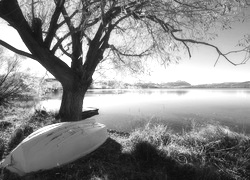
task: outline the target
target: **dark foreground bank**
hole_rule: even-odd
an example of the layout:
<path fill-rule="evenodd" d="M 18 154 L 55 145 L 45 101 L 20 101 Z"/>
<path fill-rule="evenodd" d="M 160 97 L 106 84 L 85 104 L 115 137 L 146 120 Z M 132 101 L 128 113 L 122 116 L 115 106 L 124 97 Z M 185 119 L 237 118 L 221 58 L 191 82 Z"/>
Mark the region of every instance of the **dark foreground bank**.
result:
<path fill-rule="evenodd" d="M 217 125 L 207 124 L 193 125 L 193 130 L 179 134 L 174 133 L 171 128 L 163 125 L 152 125 L 148 125 L 129 134 L 124 132 L 118 132 L 114 130 L 109 130 L 110 137 L 100 148 L 88 155 L 74 162 L 54 169 L 28 174 L 23 177 L 19 177 L 3 168 L 0 179 L 5 180 L 83 180 L 118 180 L 123 179 L 132 180 L 136 179 L 141 180 L 153 179 L 160 180 L 184 180 L 202 180 L 241 179 L 245 180 L 250 179 L 250 140 L 249 136 L 230 131 L 228 128 Z M 0 159 L 4 158 L 21 140 L 40 127 L 57 122 L 54 118 L 55 114 L 34 112 L 36 113 L 28 115 L 24 118 L 3 120 L 0 123 L 1 132 L 0 139 Z"/>

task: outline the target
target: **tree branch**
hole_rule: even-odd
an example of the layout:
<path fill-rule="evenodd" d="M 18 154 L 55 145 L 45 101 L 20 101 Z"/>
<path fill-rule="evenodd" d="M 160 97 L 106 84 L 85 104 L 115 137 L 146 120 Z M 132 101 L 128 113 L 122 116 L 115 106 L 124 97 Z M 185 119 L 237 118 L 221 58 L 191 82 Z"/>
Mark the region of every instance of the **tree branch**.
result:
<path fill-rule="evenodd" d="M 75 29 L 71 21 L 71 19 L 66 10 L 64 6 L 62 9 L 62 13 L 66 23 L 70 31 L 74 31 Z"/>
<path fill-rule="evenodd" d="M 21 50 L 17 49 L 4 41 L 0 40 L 0 44 L 6 48 L 16 53 L 17 54 L 28 57 L 29 58 L 36 60 L 38 60 L 38 58 L 31 54 Z"/>
<path fill-rule="evenodd" d="M 87 24 L 86 24 L 84 28 L 87 29 L 89 27 L 93 26 L 97 23 L 98 23 L 101 17 L 98 17 L 94 19 L 93 18 L 92 22 L 91 22 Z"/>
<path fill-rule="evenodd" d="M 240 50 L 231 51 L 227 53 L 224 54 L 227 55 L 234 53 L 245 52 L 249 52 L 250 51 L 249 47 L 246 47 Z"/>
<path fill-rule="evenodd" d="M 85 37 L 88 42 L 89 45 L 91 42 L 91 40 L 89 36 L 84 32 L 82 32 L 82 36 Z"/>
<path fill-rule="evenodd" d="M 50 49 L 50 46 L 52 42 L 54 36 L 59 26 L 58 27 L 57 22 L 59 18 L 61 12 L 64 4 L 65 2 L 65 0 L 57 0 L 59 1 L 55 1 L 56 7 L 56 8 L 52 16 L 50 24 L 48 31 L 48 33 L 44 42 L 45 46 L 49 48 L 47 49 Z"/>
<path fill-rule="evenodd" d="M 189 4 L 184 3 L 177 0 L 172 0 L 175 2 L 181 5 L 192 8 L 196 9 L 200 9 L 201 7 Z"/>
<path fill-rule="evenodd" d="M 200 44 L 212 47 L 215 49 L 216 49 L 216 50 L 219 55 L 216 61 L 214 66 L 216 65 L 220 57 L 221 56 L 222 56 L 230 63 L 235 66 L 238 65 L 243 64 L 241 63 L 237 64 L 233 62 L 226 56 L 228 54 L 223 54 L 217 46 L 216 48 L 216 46 L 205 42 L 193 40 L 194 39 L 183 39 L 176 37 L 172 31 L 170 32 L 172 36 L 174 39 L 183 43 L 187 43 Z"/>
<path fill-rule="evenodd" d="M 215 67 L 220 57 L 221 56 L 222 56 L 230 63 L 235 66 L 238 65 L 244 64 L 245 62 L 246 61 L 241 61 L 243 62 L 237 64 L 231 61 L 227 56 L 229 54 L 234 52 L 235 53 L 237 51 L 232 51 L 228 53 L 222 53 L 219 48 L 214 45 L 205 42 L 199 41 L 198 41 L 191 39 L 185 39 L 179 38 L 173 34 L 176 32 L 180 32 L 182 30 L 176 29 L 174 27 L 160 19 L 154 16 L 147 16 L 145 17 L 156 23 L 160 24 L 164 31 L 171 34 L 174 39 L 184 44 L 185 48 L 186 47 L 189 54 L 190 59 L 191 58 L 191 54 L 189 46 L 188 47 L 187 43 L 200 44 L 212 47 L 217 50 L 218 56 L 218 57 L 214 65 Z M 175 1 L 175 2 L 180 3 L 179 1 Z M 237 52 L 239 52 L 238 50 Z"/>
<path fill-rule="evenodd" d="M 72 55 L 65 50 L 61 44 L 59 47 L 62 52 L 70 58 L 72 58 Z"/>
<path fill-rule="evenodd" d="M 61 43 L 60 43 L 59 47 L 62 52 L 69 57 L 72 58 L 72 54 L 68 53 L 67 50 L 65 50 Z M 58 41 L 60 40 L 60 38 L 56 36 L 55 36 Z"/>
<path fill-rule="evenodd" d="M 77 10 L 76 10 L 69 16 L 70 21 L 79 11 Z M 66 23 L 66 20 L 65 20 L 61 22 L 57 25 L 58 27 L 58 28 L 62 26 L 62 25 Z"/>
<path fill-rule="evenodd" d="M 71 34 L 75 32 L 69 32 L 66 34 L 61 38 L 60 38 L 54 46 L 52 50 L 50 51 L 54 54 L 58 48 L 65 39 L 71 35 L 73 35 Z"/>
<path fill-rule="evenodd" d="M 122 52 L 119 50 L 113 45 L 109 45 L 109 47 L 113 52 L 117 52 L 115 53 L 123 56 L 132 57 L 140 57 L 149 55 L 150 48 L 149 48 L 142 52 L 137 54 L 131 54 Z"/>

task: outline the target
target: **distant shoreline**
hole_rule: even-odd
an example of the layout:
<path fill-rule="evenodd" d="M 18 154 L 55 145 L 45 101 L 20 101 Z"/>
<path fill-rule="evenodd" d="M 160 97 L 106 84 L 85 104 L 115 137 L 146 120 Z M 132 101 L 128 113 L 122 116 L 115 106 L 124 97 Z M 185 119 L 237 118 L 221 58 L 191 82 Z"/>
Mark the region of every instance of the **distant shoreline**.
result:
<path fill-rule="evenodd" d="M 135 83 L 131 84 L 113 80 L 112 81 L 108 80 L 108 81 L 97 82 L 93 82 L 89 89 L 111 89 L 109 90 L 116 89 L 235 89 L 239 88 L 244 89 L 250 89 L 250 81 L 242 82 L 232 82 L 220 83 L 206 84 L 192 85 L 189 83 L 184 81 L 180 81 L 163 83 Z M 46 79 L 43 84 L 45 93 L 51 92 L 55 92 L 62 91 L 62 89 L 61 84 L 55 79 L 53 79 L 49 78 L 51 79 Z"/>

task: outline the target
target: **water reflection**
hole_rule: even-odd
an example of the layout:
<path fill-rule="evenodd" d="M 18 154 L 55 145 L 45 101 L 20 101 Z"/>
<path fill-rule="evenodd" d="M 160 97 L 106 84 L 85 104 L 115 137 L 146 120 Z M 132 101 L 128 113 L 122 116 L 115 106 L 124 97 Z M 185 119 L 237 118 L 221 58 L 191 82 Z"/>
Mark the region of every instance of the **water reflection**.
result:
<path fill-rule="evenodd" d="M 192 120 L 199 122 L 219 122 L 229 126 L 240 131 L 244 131 L 250 133 L 250 115 L 249 111 L 250 107 L 250 90 L 246 89 L 176 89 L 172 90 L 164 89 L 153 89 L 139 90 L 135 89 L 133 90 L 89 90 L 84 101 L 84 107 L 95 107 L 100 109 L 100 115 L 95 117 L 99 122 L 105 123 L 110 128 L 129 131 L 135 128 L 143 125 L 149 121 L 156 123 L 167 123 L 176 131 L 181 131 L 181 129 L 190 128 L 187 124 Z M 40 103 L 48 110 L 52 109 L 57 110 L 60 106 L 60 94 L 54 97 Z"/>
<path fill-rule="evenodd" d="M 166 94 L 166 93 L 170 94 L 183 95 L 189 92 L 189 90 L 175 89 L 176 90 L 156 89 L 92 89 L 88 90 L 86 95 L 90 95 L 88 96 L 99 94 L 103 94 L 101 95 L 108 94 L 131 94 L 135 93 L 136 94 L 149 94 L 147 95 L 156 94 Z"/>
<path fill-rule="evenodd" d="M 176 94 L 180 96 L 183 95 L 187 94 L 189 91 L 187 90 L 178 90 L 174 91 L 168 91 L 166 92 L 170 94 Z M 164 93 L 162 94 L 166 93 L 164 90 L 162 93 Z"/>

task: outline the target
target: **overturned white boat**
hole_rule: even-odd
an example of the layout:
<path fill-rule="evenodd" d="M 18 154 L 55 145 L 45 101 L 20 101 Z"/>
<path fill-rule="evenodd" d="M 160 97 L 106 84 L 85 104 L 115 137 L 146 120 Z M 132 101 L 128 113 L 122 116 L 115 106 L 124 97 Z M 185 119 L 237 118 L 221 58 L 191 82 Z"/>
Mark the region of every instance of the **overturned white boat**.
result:
<path fill-rule="evenodd" d="M 40 170 L 50 169 L 73 161 L 93 151 L 105 142 L 108 137 L 106 126 L 102 124 L 98 123 L 93 119 L 87 119 L 87 120 L 75 122 L 64 122 L 46 126 L 34 132 L 27 137 L 2 161 L 1 166 L 6 168 L 22 176 L 27 173 L 34 172 Z"/>

